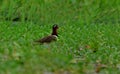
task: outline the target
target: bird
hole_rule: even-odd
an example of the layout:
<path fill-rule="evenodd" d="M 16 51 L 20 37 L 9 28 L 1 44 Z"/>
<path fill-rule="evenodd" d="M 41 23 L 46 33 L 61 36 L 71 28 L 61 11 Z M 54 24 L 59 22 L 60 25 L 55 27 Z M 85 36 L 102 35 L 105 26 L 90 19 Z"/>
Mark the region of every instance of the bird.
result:
<path fill-rule="evenodd" d="M 41 43 L 39 44 L 50 43 L 57 40 L 58 36 L 58 35 L 57 31 L 59 27 L 58 26 L 57 24 L 54 24 L 52 28 L 52 32 L 51 35 L 46 36 L 40 39 L 35 41 L 36 42 Z"/>

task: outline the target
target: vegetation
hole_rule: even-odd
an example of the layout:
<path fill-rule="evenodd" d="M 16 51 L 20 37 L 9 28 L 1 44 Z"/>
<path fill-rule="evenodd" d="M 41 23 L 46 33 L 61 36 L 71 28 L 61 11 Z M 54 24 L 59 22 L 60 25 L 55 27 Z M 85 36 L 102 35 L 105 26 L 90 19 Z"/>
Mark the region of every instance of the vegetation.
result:
<path fill-rule="evenodd" d="M 97 73 L 106 74 L 119 74 L 120 72 L 120 16 L 120 0 L 96 0 L 98 1 L 92 0 L 0 0 L 0 74 L 56 74 L 93 74 Z M 57 23 L 59 26 L 59 40 L 50 44 L 48 44 L 40 45 L 35 43 L 34 40 L 38 39 L 51 33 L 51 29 L 52 25 Z"/>

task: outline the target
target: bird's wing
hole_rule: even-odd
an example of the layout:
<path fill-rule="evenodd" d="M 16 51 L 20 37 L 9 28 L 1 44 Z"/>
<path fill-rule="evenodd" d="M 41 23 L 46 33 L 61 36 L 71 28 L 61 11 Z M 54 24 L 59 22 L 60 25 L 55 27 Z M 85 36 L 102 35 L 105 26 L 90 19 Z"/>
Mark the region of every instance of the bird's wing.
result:
<path fill-rule="evenodd" d="M 46 43 L 48 43 L 52 41 L 55 41 L 57 39 L 56 36 L 52 35 L 48 36 L 47 36 L 35 42 Z"/>

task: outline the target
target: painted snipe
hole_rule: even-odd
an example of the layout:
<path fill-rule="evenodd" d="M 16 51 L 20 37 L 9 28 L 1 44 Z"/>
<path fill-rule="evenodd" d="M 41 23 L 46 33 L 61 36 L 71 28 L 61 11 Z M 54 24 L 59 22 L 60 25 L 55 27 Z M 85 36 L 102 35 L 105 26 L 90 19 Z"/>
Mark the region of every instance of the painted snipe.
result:
<path fill-rule="evenodd" d="M 46 43 L 50 43 L 57 40 L 58 35 L 57 31 L 58 29 L 58 25 L 56 24 L 54 24 L 52 28 L 52 32 L 51 35 L 47 36 L 35 41 L 36 42 L 43 44 Z"/>

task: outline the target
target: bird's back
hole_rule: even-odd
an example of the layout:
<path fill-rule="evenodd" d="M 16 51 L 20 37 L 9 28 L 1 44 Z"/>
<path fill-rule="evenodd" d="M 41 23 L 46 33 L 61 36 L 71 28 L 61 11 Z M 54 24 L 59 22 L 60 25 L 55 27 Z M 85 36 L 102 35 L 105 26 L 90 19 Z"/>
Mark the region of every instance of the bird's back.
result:
<path fill-rule="evenodd" d="M 49 43 L 53 41 L 56 41 L 57 40 L 57 36 L 53 35 L 52 35 L 45 37 L 35 42 L 45 43 Z"/>

